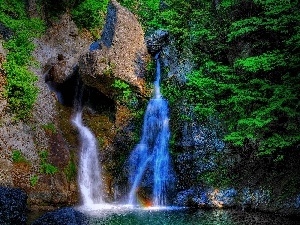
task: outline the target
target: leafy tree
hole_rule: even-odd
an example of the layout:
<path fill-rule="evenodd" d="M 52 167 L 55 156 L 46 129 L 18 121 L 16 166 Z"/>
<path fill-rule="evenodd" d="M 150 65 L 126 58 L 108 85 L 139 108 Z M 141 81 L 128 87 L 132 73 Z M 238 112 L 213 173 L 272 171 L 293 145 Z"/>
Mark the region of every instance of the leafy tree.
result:
<path fill-rule="evenodd" d="M 299 45 L 300 29 L 299 3 L 286 1 L 242 0 L 223 0 L 219 5 L 214 5 L 205 1 L 193 1 L 177 3 L 182 12 L 175 6 L 169 10 L 177 10 L 170 21 L 164 20 L 172 33 L 180 30 L 180 33 L 193 51 L 195 58 L 196 68 L 188 77 L 188 81 L 186 85 L 163 88 L 166 96 L 175 104 L 183 99 L 189 104 L 194 106 L 194 110 L 203 123 L 212 117 L 219 117 L 224 123 L 224 128 L 227 134 L 224 139 L 237 146 L 242 146 L 249 141 L 253 143 L 259 151 L 259 155 L 269 155 L 285 149 L 293 148 L 299 144 L 300 140 L 299 129 L 299 97 L 300 83 L 299 68 L 300 64 Z M 197 7 L 200 3 L 202 7 Z"/>
<path fill-rule="evenodd" d="M 93 29 L 98 27 L 102 27 L 104 24 L 105 16 L 108 3 L 108 0 L 101 1 L 93 0 L 83 0 L 85 1 L 81 1 L 78 5 L 75 5 L 71 12 L 73 18 L 78 25 L 82 28 Z"/>

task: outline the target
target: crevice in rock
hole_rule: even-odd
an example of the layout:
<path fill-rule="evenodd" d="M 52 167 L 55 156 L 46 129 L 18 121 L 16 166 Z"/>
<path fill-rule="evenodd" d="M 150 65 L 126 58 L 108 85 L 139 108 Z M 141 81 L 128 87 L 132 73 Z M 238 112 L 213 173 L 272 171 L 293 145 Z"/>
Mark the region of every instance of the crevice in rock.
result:
<path fill-rule="evenodd" d="M 83 85 L 83 90 L 82 103 L 85 108 L 92 114 L 105 114 L 113 121 L 115 120 L 116 110 L 116 105 L 115 101 L 108 97 L 97 89 L 83 84 L 82 80 L 77 67 L 76 67 L 72 76 L 69 76 L 64 82 L 60 83 L 54 81 L 48 72 L 45 76 L 45 81 L 48 86 L 56 95 L 58 102 L 63 105 L 70 107 L 74 107 L 74 102 L 78 85 Z"/>
<path fill-rule="evenodd" d="M 107 12 L 106 21 L 101 38 L 102 39 L 98 40 L 90 45 L 90 51 L 101 49 L 101 44 L 103 44 L 108 48 L 110 48 L 112 46 L 113 38 L 115 34 L 115 28 L 117 20 L 117 10 L 115 5 L 113 4 L 109 4 L 108 7 Z"/>

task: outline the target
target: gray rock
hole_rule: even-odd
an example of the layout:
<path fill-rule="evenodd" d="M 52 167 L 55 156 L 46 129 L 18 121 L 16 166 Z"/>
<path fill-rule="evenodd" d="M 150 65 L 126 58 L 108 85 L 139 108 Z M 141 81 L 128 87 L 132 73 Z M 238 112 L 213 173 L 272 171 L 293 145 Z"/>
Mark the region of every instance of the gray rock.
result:
<path fill-rule="evenodd" d="M 81 56 L 79 62 L 79 72 L 85 85 L 97 88 L 100 91 L 107 96 L 113 99 L 119 94 L 118 90 L 111 87 L 115 80 L 121 80 L 130 85 L 131 90 L 140 93 L 144 96 L 146 88 L 144 78 L 147 63 L 150 59 L 145 43 L 143 30 L 136 18 L 129 10 L 123 7 L 116 1 L 113 0 L 109 4 L 106 18 L 106 22 L 102 34 L 101 39 L 95 42 L 90 45 L 90 52 Z"/>
<path fill-rule="evenodd" d="M 46 213 L 39 218 L 30 225 L 86 225 L 88 224 L 88 220 L 86 216 L 82 213 L 77 211 L 72 208 L 64 208 L 51 212 Z"/>
<path fill-rule="evenodd" d="M 155 55 L 157 53 L 168 43 L 168 39 L 169 35 L 167 31 L 162 30 L 158 30 L 151 34 L 150 36 L 146 37 L 146 43 L 148 51 L 151 55 Z"/>
<path fill-rule="evenodd" d="M 27 214 L 27 209 L 26 205 L 27 201 L 27 195 L 21 190 L 16 188 L 12 188 L 0 187 L 0 224 L 6 225 L 25 224 L 26 224 L 27 217 L 26 212 Z"/>

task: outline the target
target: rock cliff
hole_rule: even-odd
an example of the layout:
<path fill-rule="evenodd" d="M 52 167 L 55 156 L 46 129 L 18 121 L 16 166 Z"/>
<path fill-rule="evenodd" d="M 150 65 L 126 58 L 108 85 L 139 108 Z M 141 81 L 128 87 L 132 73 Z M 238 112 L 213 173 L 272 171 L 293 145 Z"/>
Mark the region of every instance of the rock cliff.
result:
<path fill-rule="evenodd" d="M 143 30 L 134 15 L 114 0 L 109 4 L 105 27 L 97 49 L 90 51 L 95 44 L 91 45 L 93 39 L 89 33 L 84 30 L 80 32 L 68 14 L 64 14 L 56 21 L 52 21 L 45 34 L 41 38 L 33 40 L 36 48 L 33 54 L 40 66 L 30 68 L 38 78 L 37 85 L 39 93 L 30 118 L 26 121 L 14 120 L 14 116 L 10 113 L 8 103 L 4 96 L 0 95 L 0 186 L 21 188 L 28 194 L 28 203 L 32 209 L 49 209 L 63 205 L 73 205 L 79 202 L 76 180 L 77 157 L 80 144 L 77 135 L 77 131 L 72 125 L 70 120 L 74 112 L 72 107 L 78 84 L 83 81 L 84 91 L 83 97 L 84 111 L 83 115 L 85 123 L 90 127 L 98 140 L 102 165 L 105 177 L 106 199 L 112 199 L 118 182 L 126 183 L 125 174 L 120 174 L 122 166 L 124 155 L 128 154 L 135 140 L 133 134 L 137 128 L 133 118 L 133 111 L 139 108 L 140 96 L 145 96 L 146 91 L 144 77 L 147 63 L 150 59 L 144 40 Z M 129 107 L 126 103 L 118 101 L 125 90 L 111 87 L 115 79 L 127 83 L 131 96 L 138 102 Z M 4 71 L 0 69 L 0 91 L 3 92 L 6 80 Z M 45 172 L 45 164 L 57 167 L 57 173 Z M 5 59 L 6 51 L 1 46 L 0 51 L 0 67 Z M 35 1 L 30 1 L 30 10 L 34 8 Z M 15 154 L 19 155 L 22 160 L 16 160 Z M 47 157 L 43 158 L 42 153 L 47 151 Z M 30 16 L 37 16 L 33 12 Z"/>
<path fill-rule="evenodd" d="M 52 71 L 52 74 L 60 75 L 56 77 L 56 81 L 63 82 L 62 80 L 71 75 L 73 68 L 79 56 L 88 50 L 91 38 L 84 33 L 79 36 L 77 27 L 66 13 L 57 21 L 51 24 L 45 35 L 38 39 L 34 40 L 36 48 L 33 54 L 40 66 L 30 68 L 38 78 L 36 85 L 39 89 L 39 93 L 30 118 L 25 121 L 14 120 L 14 115 L 11 114 L 6 99 L 1 95 L 0 109 L 1 113 L 0 118 L 1 122 L 0 131 L 0 185 L 5 186 L 22 188 L 28 195 L 28 203 L 33 208 L 37 207 L 46 209 L 64 205 L 74 204 L 78 201 L 76 184 L 75 180 L 76 176 L 71 178 L 67 175 L 69 166 L 72 161 L 72 156 L 76 150 L 76 142 L 70 143 L 66 138 L 61 124 L 68 124 L 70 117 L 64 117 L 70 110 L 57 104 L 57 96 L 51 91 L 46 83 L 45 70 Z M 48 153 L 47 159 L 43 163 L 49 163 L 57 168 L 58 172 L 50 174 L 41 171 L 42 164 L 41 153 L 44 151 Z M 64 70 L 61 70 L 55 74 L 58 62 L 61 56 L 64 57 Z M 0 85 L 1 93 L 4 89 L 5 83 L 5 75 L 3 70 L 0 75 Z M 5 60 L 5 51 L 1 48 L 1 62 Z M 77 132 L 70 126 L 68 126 L 69 132 Z M 16 159 L 16 154 L 21 155 L 22 160 Z M 65 77 L 61 76 L 62 72 Z"/>
<path fill-rule="evenodd" d="M 107 96 L 112 98 L 116 97 L 116 93 L 112 91 L 111 86 L 116 78 L 124 81 L 141 94 L 145 94 L 144 85 L 145 87 L 144 76 L 146 69 L 146 65 L 149 60 L 149 56 L 147 50 L 144 38 L 144 33 L 141 26 L 133 14 L 114 0 L 112 0 L 108 7 L 106 22 L 101 39 L 94 43 L 92 51 L 81 57 L 79 63 L 79 71 L 85 84 L 89 86 L 95 87 Z"/>

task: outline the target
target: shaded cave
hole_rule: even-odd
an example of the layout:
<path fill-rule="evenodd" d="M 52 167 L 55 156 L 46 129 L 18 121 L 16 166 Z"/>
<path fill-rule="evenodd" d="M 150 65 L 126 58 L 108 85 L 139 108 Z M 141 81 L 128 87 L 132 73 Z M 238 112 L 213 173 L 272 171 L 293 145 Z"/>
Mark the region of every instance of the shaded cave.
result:
<path fill-rule="evenodd" d="M 108 97 L 97 89 L 93 87 L 88 86 L 83 83 L 79 73 L 78 68 L 75 68 L 73 75 L 69 77 L 62 83 L 55 82 L 53 78 L 49 72 L 45 76 L 45 83 L 48 85 L 49 89 L 55 93 L 57 98 L 58 102 L 64 106 L 71 107 L 75 107 L 75 101 L 78 95 L 78 91 L 81 89 L 82 90 L 81 103 L 82 108 L 84 107 L 89 110 L 90 113 L 95 114 L 104 114 L 109 116 L 110 120 L 115 121 L 116 109 L 116 105 L 113 99 Z"/>

